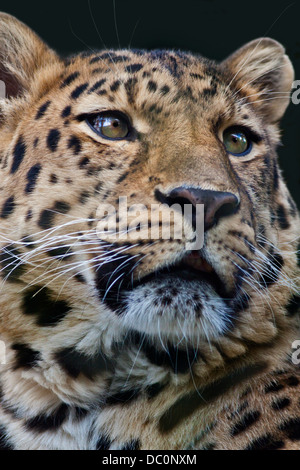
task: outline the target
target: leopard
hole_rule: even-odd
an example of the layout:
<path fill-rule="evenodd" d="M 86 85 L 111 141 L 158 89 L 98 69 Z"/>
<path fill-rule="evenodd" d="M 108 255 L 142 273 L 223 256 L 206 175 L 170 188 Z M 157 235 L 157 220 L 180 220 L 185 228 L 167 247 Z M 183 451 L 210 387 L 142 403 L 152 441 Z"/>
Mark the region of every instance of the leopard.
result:
<path fill-rule="evenodd" d="M 281 141 L 280 122 L 289 104 L 294 77 L 293 67 L 281 44 L 267 36 L 249 42 L 221 62 L 180 50 L 112 49 L 83 51 L 64 58 L 53 50 L 27 26 L 8 13 L 0 13 L 0 78 L 6 89 L 0 100 L 0 344 L 5 353 L 0 368 L 0 450 L 163 450 L 300 450 L 299 287 L 299 213 L 279 167 L 277 151 Z"/>

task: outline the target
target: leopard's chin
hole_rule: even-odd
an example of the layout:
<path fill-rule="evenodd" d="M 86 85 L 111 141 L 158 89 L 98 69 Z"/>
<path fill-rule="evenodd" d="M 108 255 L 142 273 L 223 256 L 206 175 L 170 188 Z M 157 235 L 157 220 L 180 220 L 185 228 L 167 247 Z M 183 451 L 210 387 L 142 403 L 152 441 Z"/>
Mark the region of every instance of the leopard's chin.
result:
<path fill-rule="evenodd" d="M 126 328 L 135 330 L 161 340 L 175 343 L 184 341 L 189 344 L 198 345 L 201 340 L 214 340 L 228 331 L 232 326 L 233 314 L 228 297 L 224 296 L 225 288 L 220 278 L 209 264 L 198 259 L 197 266 L 191 264 L 185 259 L 179 263 L 153 272 L 140 280 L 133 283 L 130 289 L 122 293 L 122 312 L 120 316 Z"/>

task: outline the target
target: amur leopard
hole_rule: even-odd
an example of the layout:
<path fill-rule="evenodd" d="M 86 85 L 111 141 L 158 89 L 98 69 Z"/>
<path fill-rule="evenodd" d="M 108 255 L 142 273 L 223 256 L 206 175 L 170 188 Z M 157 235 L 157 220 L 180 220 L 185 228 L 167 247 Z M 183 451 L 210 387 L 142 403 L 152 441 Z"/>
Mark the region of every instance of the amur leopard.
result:
<path fill-rule="evenodd" d="M 6 97 L 0 100 L 0 339 L 5 348 L 5 362 L 0 369 L 0 449 L 44 450 L 225 449 L 300 449 L 300 373 L 295 346 L 299 340 L 299 215 L 278 167 L 276 150 L 280 140 L 279 122 L 289 102 L 294 72 L 282 45 L 267 37 L 250 42 L 220 63 L 180 51 L 113 50 L 84 52 L 66 59 L 59 56 L 22 23 L 8 14 L 0 13 L 0 79 L 5 83 Z M 117 203 L 125 197 L 129 206 L 146 206 L 133 238 L 122 222 L 125 215 Z M 165 216 L 170 216 L 170 229 L 175 229 L 174 207 L 192 207 L 192 218 L 176 211 L 185 229 L 182 237 L 163 236 Z M 202 248 L 188 249 L 195 238 L 195 211 L 198 206 L 204 207 L 203 221 L 204 237 Z M 116 207 L 117 238 L 110 230 L 98 230 L 109 214 L 98 212 L 108 205 Z M 152 238 L 150 209 L 154 204 L 160 207 L 156 225 L 158 236 Z"/>

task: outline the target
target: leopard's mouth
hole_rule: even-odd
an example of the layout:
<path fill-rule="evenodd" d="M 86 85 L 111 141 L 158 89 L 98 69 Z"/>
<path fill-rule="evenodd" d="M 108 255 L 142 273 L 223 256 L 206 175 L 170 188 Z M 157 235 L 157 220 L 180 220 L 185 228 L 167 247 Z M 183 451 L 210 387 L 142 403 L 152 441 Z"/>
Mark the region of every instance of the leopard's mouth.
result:
<path fill-rule="evenodd" d="M 114 311 L 121 312 L 127 309 L 131 299 L 136 298 L 143 299 L 148 291 L 152 292 L 149 298 L 151 305 L 157 304 L 164 295 L 173 296 L 172 306 L 180 306 L 182 302 L 198 296 L 204 299 L 209 297 L 214 302 L 219 302 L 232 297 L 226 286 L 226 280 L 222 279 L 214 268 L 205 258 L 202 252 L 196 251 L 191 251 L 186 253 L 180 258 L 178 262 L 160 267 L 141 277 L 133 278 L 133 273 L 132 262 L 129 256 L 124 256 L 120 266 L 120 261 L 118 260 L 104 264 L 96 273 L 96 285 L 100 298 Z M 174 296 L 175 289 L 178 293 Z"/>
<path fill-rule="evenodd" d="M 197 251 L 192 251 L 184 256 L 178 263 L 161 268 L 158 269 L 138 280 L 132 283 L 131 288 L 132 290 L 144 285 L 153 281 L 157 283 L 163 283 L 163 281 L 170 279 L 175 279 L 187 281 L 196 281 L 209 284 L 216 292 L 221 297 L 227 295 L 226 289 L 224 283 L 219 276 L 211 264 Z"/>

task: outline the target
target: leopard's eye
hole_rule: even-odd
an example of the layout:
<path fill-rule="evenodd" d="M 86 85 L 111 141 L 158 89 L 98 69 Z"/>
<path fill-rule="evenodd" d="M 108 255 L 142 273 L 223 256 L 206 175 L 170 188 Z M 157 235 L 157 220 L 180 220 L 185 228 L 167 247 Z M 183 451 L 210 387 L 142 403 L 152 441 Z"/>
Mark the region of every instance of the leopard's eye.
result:
<path fill-rule="evenodd" d="M 105 112 L 95 115 L 91 116 L 87 118 L 87 122 L 94 131 L 102 137 L 106 139 L 115 140 L 120 140 L 124 139 L 128 136 L 130 129 L 129 123 L 126 117 L 122 113 L 116 112 Z"/>
<path fill-rule="evenodd" d="M 252 147 L 252 142 L 248 137 L 245 131 L 237 126 L 228 128 L 224 131 L 223 136 L 223 142 L 227 151 L 235 156 L 242 156 L 246 155 L 251 151 Z"/>

